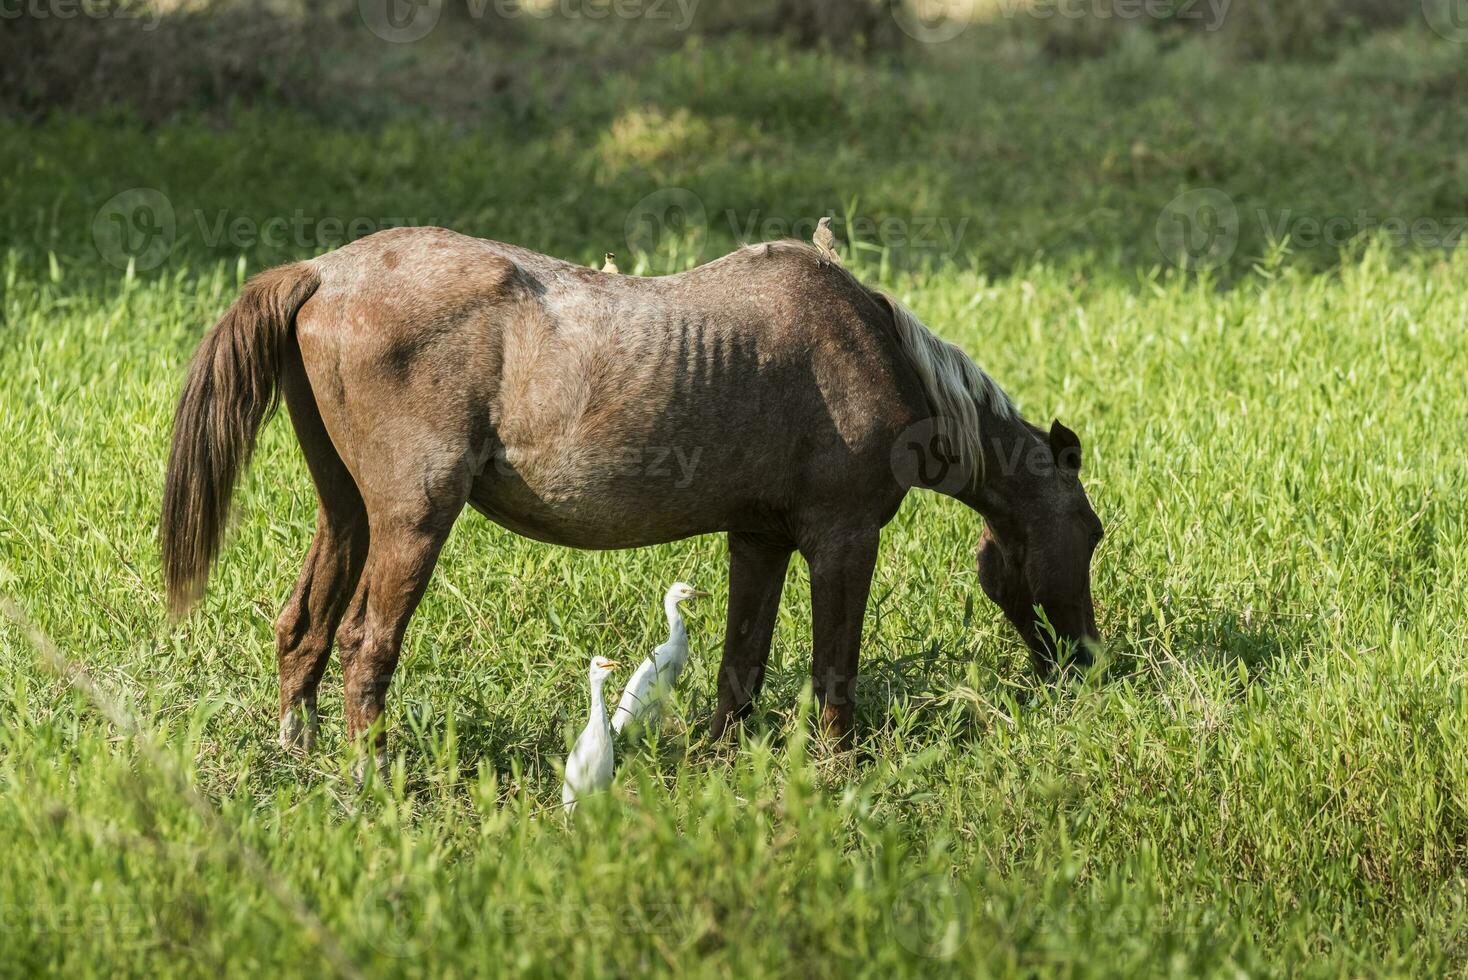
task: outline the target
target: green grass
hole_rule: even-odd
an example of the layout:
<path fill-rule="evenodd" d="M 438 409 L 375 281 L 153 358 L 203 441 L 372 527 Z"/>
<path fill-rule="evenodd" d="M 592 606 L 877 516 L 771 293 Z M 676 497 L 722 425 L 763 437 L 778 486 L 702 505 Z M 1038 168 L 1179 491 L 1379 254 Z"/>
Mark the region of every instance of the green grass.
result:
<path fill-rule="evenodd" d="M 1251 230 L 1214 277 L 1172 271 L 1152 244 L 1157 214 L 1182 189 L 1221 187 L 1243 211 L 1448 217 L 1468 212 L 1468 173 L 1447 134 L 1465 122 L 1461 52 L 1411 34 L 1378 38 L 1328 66 L 1223 65 L 1195 46 L 1138 63 L 1130 50 L 1065 70 L 1010 47 L 900 70 L 731 46 L 692 50 L 705 75 L 670 57 L 471 126 L 395 116 L 360 128 L 244 111 L 223 128 L 186 119 L 155 129 L 78 118 L 0 127 L 0 228 L 10 244 L 0 276 L 0 588 L 152 733 L 128 739 L 47 669 L 19 630 L 0 622 L 0 972 L 322 975 L 324 950 L 271 887 L 282 884 L 314 910 L 348 959 L 367 975 L 689 973 L 1034 975 L 1444 975 L 1468 971 L 1468 699 L 1463 652 L 1468 605 L 1466 257 L 1423 248 L 1275 249 Z M 719 538 L 603 555 L 536 545 L 468 515 L 456 529 L 410 631 L 391 697 L 394 784 L 359 791 L 348 776 L 336 665 L 323 683 L 324 745 L 307 761 L 277 752 L 272 621 L 304 557 L 315 503 L 288 425 L 268 426 L 205 604 L 182 626 L 167 625 L 158 588 L 156 517 L 171 409 L 188 351 L 233 297 L 242 270 L 312 253 L 327 242 L 204 242 L 194 216 L 413 216 L 591 261 L 621 244 L 626 213 L 647 192 L 676 185 L 697 193 L 710 217 L 703 256 L 731 245 L 727 209 L 794 219 L 849 208 L 858 216 L 971 218 L 958 247 L 938 253 L 879 239 L 852 262 L 976 356 L 1038 421 L 1059 415 L 1086 440 L 1087 487 L 1110 533 L 1096 560 L 1097 613 L 1113 659 L 1109 674 L 1060 690 L 1035 686 L 1019 643 L 979 591 L 972 565 L 978 522 L 949 499 L 914 493 L 886 532 L 866 627 L 859 756 L 837 756 L 807 736 L 808 590 L 804 567 L 792 570 L 759 716 L 737 747 L 705 742 L 728 585 Z M 677 576 L 713 590 L 692 624 L 695 658 L 655 745 L 624 748 L 613 793 L 562 821 L 555 767 L 583 709 L 585 660 L 593 651 L 632 659 L 658 641 L 660 591 Z M 130 186 L 159 187 L 182 220 L 162 264 L 130 275 L 98 257 L 91 220 L 107 199 Z M 228 835 L 213 830 L 177 792 L 172 767 L 219 807 Z M 697 260 L 696 238 L 622 263 L 653 271 Z"/>

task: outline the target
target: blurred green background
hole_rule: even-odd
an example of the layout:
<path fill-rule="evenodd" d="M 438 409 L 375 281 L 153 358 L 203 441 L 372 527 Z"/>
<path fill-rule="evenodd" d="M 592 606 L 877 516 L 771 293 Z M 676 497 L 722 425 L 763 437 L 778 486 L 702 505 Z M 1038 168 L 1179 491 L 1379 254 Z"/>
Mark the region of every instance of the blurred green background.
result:
<path fill-rule="evenodd" d="M 161 191 L 175 212 L 174 259 L 247 257 L 254 266 L 312 254 L 386 223 L 436 223 L 590 261 L 605 251 L 695 245 L 651 260 L 656 268 L 720 254 L 740 240 L 798 234 L 825 213 L 854 245 L 903 266 L 957 263 L 1000 275 L 1037 259 L 1063 263 L 1082 274 L 1131 277 L 1174 264 L 1213 268 L 1227 280 L 1281 249 L 1310 269 L 1327 269 L 1374 237 L 1433 253 L 1455 246 L 1468 205 L 1464 88 L 1468 34 L 1450 0 L 1297 0 L 985 0 L 898 4 L 843 0 L 420 0 L 347 3 L 125 5 L 108 16 L 8 18 L 0 45 L 0 103 L 9 107 L 3 144 L 4 236 L 27 254 L 85 265 L 97 252 L 92 220 L 114 194 L 137 186 Z M 688 230 L 677 207 L 672 188 L 702 209 Z M 306 230 L 270 237 L 259 226 L 290 219 Z M 627 231 L 650 210 L 666 227 Z"/>

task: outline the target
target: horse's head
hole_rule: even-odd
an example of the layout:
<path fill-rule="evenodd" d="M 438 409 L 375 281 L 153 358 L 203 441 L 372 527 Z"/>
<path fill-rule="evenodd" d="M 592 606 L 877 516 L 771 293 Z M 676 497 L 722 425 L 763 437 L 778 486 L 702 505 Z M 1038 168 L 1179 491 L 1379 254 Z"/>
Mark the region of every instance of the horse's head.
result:
<path fill-rule="evenodd" d="M 984 480 L 981 509 L 986 521 L 977 556 L 979 580 L 984 590 L 1021 634 L 1038 669 L 1046 675 L 1064 660 L 1087 666 L 1092 660 L 1087 643 L 1098 639 L 1090 583 L 1090 561 L 1104 530 L 1080 482 L 1081 446 L 1077 435 L 1056 420 L 1048 433 L 1025 425 L 1032 437 L 1023 440 L 1021 450 L 989 464 L 1004 468 L 1001 478 Z"/>

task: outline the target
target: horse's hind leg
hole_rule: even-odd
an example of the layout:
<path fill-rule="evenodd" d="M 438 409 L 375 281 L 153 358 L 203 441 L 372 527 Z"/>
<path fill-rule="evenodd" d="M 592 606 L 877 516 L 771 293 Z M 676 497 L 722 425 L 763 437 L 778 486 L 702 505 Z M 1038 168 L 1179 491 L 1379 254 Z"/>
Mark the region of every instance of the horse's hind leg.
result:
<path fill-rule="evenodd" d="M 443 545 L 469 494 L 468 462 L 462 461 L 436 467 L 430 462 L 409 464 L 401 458 L 391 462 L 392 482 L 367 475 L 364 483 L 377 489 L 367 495 L 370 529 L 370 542 L 366 563 L 350 606 L 337 635 L 343 667 L 348 738 L 355 742 L 369 735 L 377 769 L 386 769 L 386 734 L 380 722 L 406 628 L 426 588 Z"/>
<path fill-rule="evenodd" d="M 335 449 L 322 422 L 298 355 L 292 346 L 283 359 L 281 385 L 299 443 L 306 458 L 319 500 L 316 529 L 297 583 L 276 621 L 277 663 L 280 691 L 280 743 L 284 749 L 310 750 L 317 731 L 317 689 L 328 660 L 334 636 L 357 584 L 368 549 L 368 528 L 366 510 L 354 480 Z"/>

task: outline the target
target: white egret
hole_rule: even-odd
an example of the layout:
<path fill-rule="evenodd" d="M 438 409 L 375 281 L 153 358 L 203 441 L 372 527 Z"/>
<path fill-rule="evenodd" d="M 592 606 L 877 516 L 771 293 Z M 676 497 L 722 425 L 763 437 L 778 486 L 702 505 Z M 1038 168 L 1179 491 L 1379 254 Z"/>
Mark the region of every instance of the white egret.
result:
<path fill-rule="evenodd" d="M 590 711 L 586 726 L 578 738 L 565 762 L 565 779 L 562 790 L 563 812 L 573 812 L 578 798 L 607 788 L 612 780 L 614 761 L 612 738 L 602 691 L 606 679 L 620 664 L 599 656 L 593 656 L 589 671 L 590 691 Z"/>
<path fill-rule="evenodd" d="M 687 661 L 689 654 L 688 637 L 679 606 L 682 601 L 708 594 L 682 582 L 675 582 L 665 594 L 664 607 L 669 626 L 669 639 L 654 649 L 652 656 L 644 660 L 627 684 L 612 719 L 612 729 L 619 734 L 629 721 L 652 716 L 655 712 L 656 702 L 676 681 Z"/>

